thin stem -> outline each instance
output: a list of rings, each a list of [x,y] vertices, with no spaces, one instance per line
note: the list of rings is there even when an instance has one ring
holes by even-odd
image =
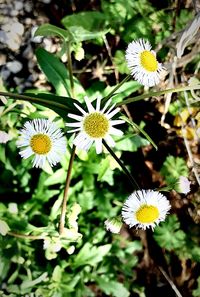
[[[71,44],[72,43],[68,42],[67,47],[67,56],[68,66],[69,76],[71,88],[71,94],[74,99],[74,84],[73,75],[72,66],[71,51]]]
[[[47,102],[48,101],[42,98],[34,97],[23,95],[18,94],[9,92],[1,92],[0,90],[0,95],[1,95],[12,98],[26,101],[32,101],[32,102],[40,104],[40,103],[44,103],[46,104]],[[57,102],[53,102],[52,100],[51,105],[62,109],[66,109],[66,106],[63,104]]]
[[[177,297],[183,297],[173,282],[167,274],[163,269],[161,266],[158,266],[159,269],[165,278],[168,282],[175,293]]]
[[[13,236],[17,238],[28,239],[35,240],[39,240],[44,239],[44,236],[37,235],[39,236],[33,235],[29,235],[18,233],[13,232],[9,231],[7,234],[11,236]]]
[[[115,106],[122,106],[122,105],[131,103],[137,101],[145,99],[150,97],[159,96],[164,94],[178,92],[185,91],[189,90],[188,91],[196,89],[200,89],[200,85],[195,85],[197,86],[189,86],[176,88],[170,89],[154,92],[150,92],[146,94],[144,94],[131,98],[130,98],[116,104],[118,105]]]
[[[112,156],[121,167],[134,187],[136,186],[139,190],[140,188],[138,184],[134,178],[131,174],[127,169],[120,159],[119,159],[113,151],[107,144],[103,139],[102,143],[103,141],[103,144]]]
[[[73,145],[71,153],[70,161],[69,162],[67,174],[65,186],[63,198],[62,205],[60,220],[59,229],[59,233],[61,236],[64,230],[65,220],[66,212],[66,208],[68,197],[68,193],[70,184],[70,180],[72,169],[73,162],[75,157],[75,154],[76,146]]]
[[[104,99],[103,97],[102,103],[103,103],[111,98],[114,93],[126,82],[131,78],[131,75],[130,74],[128,75],[118,84],[117,85]]]

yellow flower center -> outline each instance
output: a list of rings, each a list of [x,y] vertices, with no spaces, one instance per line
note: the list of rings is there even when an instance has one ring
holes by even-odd
[[[46,135],[42,134],[37,134],[33,136],[32,137],[30,141],[30,145],[34,153],[41,155],[46,154],[51,150],[52,145],[50,137]]]
[[[146,50],[144,51],[140,54],[140,61],[143,68],[148,71],[153,72],[157,70],[158,68],[158,63],[155,56],[152,52]]]
[[[97,138],[104,138],[109,129],[109,120],[102,114],[98,112],[93,112],[85,117],[83,124],[83,127],[85,131],[90,137]]]
[[[152,205],[142,205],[136,213],[136,217],[139,222],[142,223],[152,223],[159,217],[159,213],[158,208]]]

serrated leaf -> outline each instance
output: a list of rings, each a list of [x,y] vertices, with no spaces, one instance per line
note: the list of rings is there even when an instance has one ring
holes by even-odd
[[[175,249],[181,249],[185,244],[186,234],[181,230],[180,229],[180,224],[176,215],[172,215],[167,218],[167,220],[155,228],[153,236],[154,238],[161,247],[166,249],[170,251]]]
[[[172,183],[181,176],[188,176],[188,171],[189,171],[186,163],[184,159],[179,157],[175,157],[170,155],[170,156],[167,157],[161,169],[161,173],[164,177],[168,185]]]

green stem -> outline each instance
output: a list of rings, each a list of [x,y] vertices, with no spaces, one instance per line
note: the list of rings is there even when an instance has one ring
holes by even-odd
[[[75,157],[75,153],[76,147],[73,145],[72,149],[69,163],[68,168],[66,180],[64,192],[62,204],[60,220],[59,229],[59,234],[62,235],[64,230],[65,220],[66,213],[66,209],[68,197],[68,193],[70,184],[70,180],[72,169],[73,162]]]
[[[102,143],[103,141],[103,144],[112,156],[121,167],[134,187],[136,186],[139,190],[140,188],[138,184],[134,178],[131,174],[127,169],[120,159],[119,159],[113,151],[107,144],[103,139]]]
[[[74,99],[74,84],[73,75],[72,66],[71,51],[71,45],[70,40],[67,44],[67,56],[68,66],[69,76],[71,88],[71,94]]]
[[[128,75],[118,84],[117,85],[106,97],[102,99],[102,103],[105,103],[105,101],[109,100],[113,95],[123,84],[129,80],[132,76],[130,74]]]
[[[116,104],[117,107],[137,101],[141,100],[146,98],[159,96],[165,94],[171,93],[184,91],[195,90],[200,89],[200,85],[195,85],[197,86],[189,86],[176,88],[170,89],[154,92],[150,92],[146,94],[144,94],[131,98],[125,100]]]
[[[1,95],[15,99],[27,101],[31,102],[29,101],[31,101],[38,104],[43,103],[45,103],[46,105],[47,101],[46,100],[42,98],[34,97],[23,95],[13,93],[9,92],[1,92],[0,90],[0,95]],[[67,107],[63,104],[62,104],[55,102],[52,101],[51,104],[52,106],[57,107],[63,109],[64,109]]]
[[[18,233],[13,232],[9,231],[7,234],[11,236],[13,236],[17,238],[27,239],[36,240],[40,240],[46,238],[43,236],[37,235],[39,236],[33,235],[29,235]]]

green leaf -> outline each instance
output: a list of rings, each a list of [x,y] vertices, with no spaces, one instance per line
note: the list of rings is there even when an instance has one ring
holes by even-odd
[[[200,295],[200,275],[197,280],[197,288],[192,291],[192,296],[195,297],[199,297]]]
[[[108,296],[121,297],[126,297],[130,296],[130,295],[129,291],[125,288],[123,284],[116,281],[111,281],[102,276],[102,277],[95,278],[98,284],[102,291],[108,295]]]
[[[133,81],[129,81],[122,84],[118,92],[117,91],[113,97],[113,101],[118,103],[119,102],[123,101],[123,99],[129,96],[133,93],[137,91],[141,86],[138,82],[131,80]],[[103,93],[104,98],[105,97],[109,95],[109,93],[117,86],[111,86],[113,87],[107,86]]]
[[[39,48],[36,51],[36,55],[38,63],[44,73],[49,81],[50,81],[55,88],[58,95],[66,96],[70,96],[70,92],[69,77],[68,72],[64,65],[64,64],[61,63],[59,59],[52,54],[47,52],[45,49]]]
[[[74,267],[76,268],[85,265],[89,265],[94,266],[98,263],[102,261],[103,257],[109,252],[111,248],[111,244],[107,244],[99,247],[93,246],[90,243],[86,243],[79,252],[77,256],[75,257],[74,262]]]
[[[70,33],[73,42],[78,42],[93,39],[100,37],[104,35],[109,31],[105,29],[105,16],[101,12],[95,11],[88,11],[84,12],[76,13],[75,14],[64,17],[61,22]]]
[[[153,236],[157,243],[163,248],[170,251],[173,250],[181,249],[185,244],[186,234],[181,230],[180,229],[180,223],[176,215],[172,215],[167,218],[167,220],[155,228]]]
[[[164,162],[162,167],[161,169],[161,173],[164,177],[167,183],[168,184],[170,185],[172,183],[181,176],[186,176],[187,178],[189,171],[187,165],[184,159],[179,157],[176,157],[169,155]]]
[[[116,52],[113,61],[114,59],[114,64],[119,72],[122,74],[129,74],[130,72],[130,71],[127,65],[125,58],[125,52],[120,50],[117,50]]]
[[[138,135],[129,135],[126,137],[124,137],[120,139],[120,140],[116,142],[116,147],[115,145],[116,150],[123,151],[127,151],[134,152],[138,150],[138,148],[142,147],[143,146],[149,145],[149,141],[148,141],[140,136]]]
[[[97,180],[100,181],[101,181],[106,172],[109,168],[110,166],[110,162],[108,158],[104,158],[106,159],[102,159],[100,164],[99,166],[99,170]]]
[[[30,91],[26,93],[25,94],[25,95],[30,96],[30,102],[39,104],[45,107],[47,107],[53,110],[58,114],[64,119],[67,121],[67,114],[70,113],[75,113],[77,112],[77,108],[74,105],[74,103],[81,105],[78,101],[70,97],[57,96],[53,94],[49,93],[45,93],[34,90],[34,93],[30,93]],[[34,100],[35,98],[38,99],[38,102]],[[57,103],[58,106],[57,107],[55,103]]]
[[[141,132],[146,138],[154,147],[157,151],[158,148],[157,145],[156,145],[149,135],[139,126],[137,124],[130,120],[125,116],[121,116],[121,118],[131,125],[134,129],[139,130],[139,132]]]
[[[0,221],[0,234],[4,236],[8,233],[10,229],[8,225],[5,221],[1,220]]]
[[[58,36],[62,38],[66,41],[68,40],[69,36],[69,35],[68,31],[53,25],[49,24],[44,24],[40,26],[39,26],[37,30],[35,32],[34,36]]]
[[[49,81],[53,85],[55,89],[57,94],[63,96],[70,96],[70,86],[69,73],[67,69],[61,61],[56,57],[42,48],[38,48],[36,51],[36,55],[39,65]],[[85,91],[78,80],[74,77],[73,76],[75,92],[78,97],[79,98],[83,98],[85,94]]]
[[[48,273],[46,272],[44,272],[44,273],[34,280],[27,280],[23,281],[20,287],[22,291],[22,292],[26,292],[26,289],[32,288],[39,284],[40,283],[46,280],[47,280]]]

